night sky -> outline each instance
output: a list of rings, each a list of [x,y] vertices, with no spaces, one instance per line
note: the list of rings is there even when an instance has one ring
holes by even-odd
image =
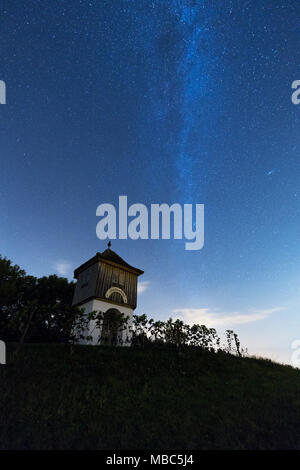
[[[107,245],[96,237],[96,207],[102,203],[118,204],[118,195],[128,195],[128,203],[201,203],[205,205],[205,245],[201,251],[185,251],[184,240],[112,240],[112,248],[129,263],[146,271],[141,278],[137,312],[159,319],[174,317],[215,327],[221,335],[228,328],[234,329],[251,354],[264,355],[286,363],[290,361],[292,341],[300,338],[300,252],[299,247],[300,107],[291,103],[291,83],[300,78],[300,3],[295,0],[230,1],[176,0],[21,1],[2,0],[0,10],[0,79],[7,83],[7,105],[0,105],[1,178],[0,195],[0,252],[31,274],[39,276],[55,273],[72,279],[74,269]]]

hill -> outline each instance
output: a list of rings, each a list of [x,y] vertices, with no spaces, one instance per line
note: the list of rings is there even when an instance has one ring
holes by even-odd
[[[224,353],[212,353],[196,348],[179,351],[163,348],[153,348],[149,349],[76,346],[71,357],[68,345],[56,344],[26,344],[16,362],[11,362],[12,344],[8,348],[8,364],[0,367],[1,392],[0,397],[0,449],[227,449],[300,449],[300,371],[267,360],[235,357]]]

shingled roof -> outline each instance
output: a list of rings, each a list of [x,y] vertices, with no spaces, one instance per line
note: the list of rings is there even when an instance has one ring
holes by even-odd
[[[141,275],[145,272],[141,270],[130,265],[124,260],[116,253],[108,247],[103,253],[99,252],[92,258],[77,268],[74,272],[74,277],[77,279],[79,273],[95,262],[103,260],[104,262],[106,261],[117,264],[117,265],[122,266],[126,269],[127,267],[127,269],[135,271],[137,275]]]
[[[132,268],[129,264],[122,259],[119,255],[109,248],[107,248],[104,252],[100,253],[99,254],[102,259],[105,259],[126,267]]]

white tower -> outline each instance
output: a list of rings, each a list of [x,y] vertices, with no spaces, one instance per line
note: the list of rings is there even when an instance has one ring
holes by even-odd
[[[98,253],[92,258],[77,268],[74,272],[74,276],[77,281],[73,299],[73,306],[84,308],[86,313],[94,311],[99,311],[104,313],[104,319],[102,328],[106,330],[106,337],[108,344],[115,344],[115,342],[125,345],[130,345],[130,328],[132,324],[133,312],[136,307],[137,301],[137,279],[139,275],[144,274],[142,270],[132,267],[127,263],[118,255],[110,249],[111,244],[109,241],[108,248],[102,253]],[[122,313],[125,317],[129,317],[127,329],[123,329],[117,332],[113,331],[109,331],[110,319],[116,313]],[[90,321],[88,330],[84,336],[91,335],[93,340],[89,344],[98,344],[99,336],[101,332],[95,326],[95,321]],[[87,340],[82,340],[80,344],[85,344]]]

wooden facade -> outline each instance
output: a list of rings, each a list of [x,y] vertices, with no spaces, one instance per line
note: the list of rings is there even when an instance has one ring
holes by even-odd
[[[102,253],[98,253],[91,259],[75,270],[74,276],[77,280],[73,301],[73,305],[79,306],[91,299],[97,299],[118,305],[125,305],[135,310],[137,303],[137,277],[144,273],[139,269],[132,267],[114,252],[108,248]]]

